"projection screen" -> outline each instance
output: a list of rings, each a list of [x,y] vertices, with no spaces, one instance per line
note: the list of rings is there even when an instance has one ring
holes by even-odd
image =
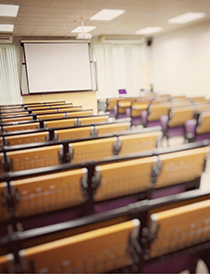
[[[92,90],[90,61],[89,44],[87,43],[58,43],[54,42],[48,43],[42,43],[24,43],[24,49],[26,68],[27,80],[29,93],[55,92],[68,91],[77,91]]]

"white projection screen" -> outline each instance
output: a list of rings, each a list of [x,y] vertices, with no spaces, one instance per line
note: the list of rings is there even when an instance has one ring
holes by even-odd
[[[23,43],[24,49],[26,68],[27,80],[29,93],[55,92],[92,90],[91,73],[90,63],[89,44],[80,42],[70,43],[58,43],[54,42],[46,43],[33,43]]]

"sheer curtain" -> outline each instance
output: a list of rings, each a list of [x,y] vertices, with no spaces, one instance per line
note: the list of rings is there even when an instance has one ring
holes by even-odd
[[[20,46],[0,46],[0,105],[7,104],[18,104],[22,102],[20,91],[21,68],[22,60],[22,50]]]
[[[96,60],[97,80],[99,97],[98,99],[115,97],[119,97],[118,89],[126,89],[129,96],[138,96],[141,88],[142,62],[142,50],[141,45],[93,45],[92,47],[94,56]]]

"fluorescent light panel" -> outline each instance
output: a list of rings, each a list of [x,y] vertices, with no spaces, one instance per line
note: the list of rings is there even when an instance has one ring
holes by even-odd
[[[125,14],[125,10],[111,9],[103,9],[97,13],[90,18],[90,20],[107,21],[109,21],[123,14],[124,12]]]
[[[146,27],[146,28],[139,30],[134,33],[138,34],[150,34],[162,31],[163,28],[161,27]]]
[[[84,32],[86,33],[91,31],[97,27],[95,26],[84,26],[83,29]],[[80,26],[76,28],[71,31],[73,33],[81,33],[82,31],[82,27]]]
[[[0,24],[0,32],[12,32],[14,28],[14,25],[12,24]]]
[[[17,5],[10,5],[0,4],[0,16],[5,17],[16,17],[19,9],[19,6]]]
[[[170,24],[185,24],[192,21],[197,20],[206,16],[206,14],[204,13],[193,12],[190,12],[183,14],[169,19],[168,22]]]

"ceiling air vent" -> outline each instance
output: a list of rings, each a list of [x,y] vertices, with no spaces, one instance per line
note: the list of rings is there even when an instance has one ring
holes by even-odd
[[[146,41],[144,37],[136,36],[118,36],[112,35],[114,36],[109,35],[105,35],[103,36],[99,36],[98,39],[98,43],[115,44],[140,44]]]
[[[9,35],[0,35],[0,44],[11,44],[13,41],[13,36]]]

